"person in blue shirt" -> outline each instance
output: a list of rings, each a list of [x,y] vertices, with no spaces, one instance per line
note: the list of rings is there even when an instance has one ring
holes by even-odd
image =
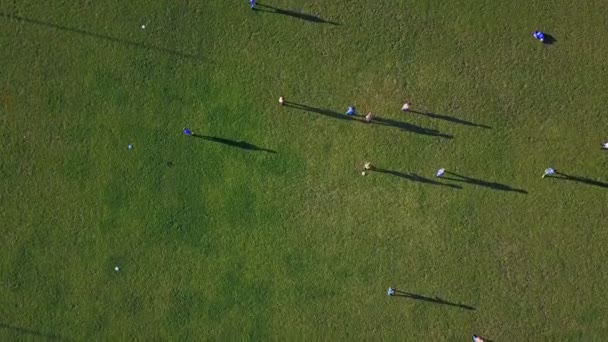
[[[545,34],[541,31],[534,31],[532,34],[533,37],[538,40],[542,42],[544,42],[545,36]]]
[[[188,136],[192,136],[192,131],[188,128],[184,128],[183,130],[184,134]]]
[[[351,115],[356,115],[356,111],[354,106],[349,106],[347,112],[344,114]]]
[[[551,176],[556,174],[556,170],[552,168],[547,168],[544,173],[542,177],[543,178],[544,178],[548,175],[550,175]]]
[[[388,296],[394,296],[395,292],[395,290],[391,287],[390,286],[387,292]]]
[[[255,9],[256,1],[254,0],[250,0],[251,8],[251,9]]]

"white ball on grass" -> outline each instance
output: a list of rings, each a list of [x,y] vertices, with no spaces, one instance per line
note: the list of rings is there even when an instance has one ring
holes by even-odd
[[[114,270],[117,272],[120,270],[119,266],[115,266]]]
[[[367,175],[366,174],[366,172],[364,171],[360,174],[363,176]]]

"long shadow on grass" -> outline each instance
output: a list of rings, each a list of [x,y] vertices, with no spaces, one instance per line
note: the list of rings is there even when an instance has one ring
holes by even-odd
[[[519,193],[524,194],[529,194],[526,190],[514,188],[508,185],[495,182],[490,182],[461,175],[457,174],[453,172],[446,171],[445,173],[454,176],[450,177],[443,176],[442,178],[454,181],[463,182],[471,184],[490,188],[495,190],[506,191],[510,191]]]
[[[247,150],[253,151],[257,151],[271,153],[278,153],[275,151],[270,149],[262,148],[250,143],[243,141],[237,141],[218,137],[208,136],[196,134],[192,134],[193,137],[199,138],[218,143]]]
[[[407,174],[395,171],[379,168],[374,167],[371,171],[388,174],[409,180],[426,184],[451,187],[455,189],[459,189],[463,188],[455,184],[443,183],[439,182],[431,179],[425,178],[416,174]]]
[[[606,183],[588,178],[584,177],[565,174],[561,172],[556,171],[555,174],[558,175],[557,177],[548,175],[547,177],[555,178],[556,179],[567,180],[576,182],[589,185],[601,187],[606,188],[608,188],[608,183]]]
[[[486,129],[491,129],[492,127],[486,125],[480,124],[475,123],[458,118],[451,116],[443,114],[439,114],[430,112],[424,112],[412,110],[409,111],[411,112],[429,117],[434,119],[438,119],[443,120],[454,123],[470,126],[478,127]]]
[[[194,59],[201,59],[200,56],[193,55],[170,49],[126,40],[106,35],[96,33],[76,28],[64,26],[38,20],[0,12],[0,17],[21,21],[31,24],[53,28],[59,30],[75,33],[100,39],[133,47],[151,50],[165,53],[185,58]]]
[[[418,126],[412,124],[379,117],[374,117],[372,121],[368,124],[373,124],[398,128],[402,130],[418,134],[440,137],[450,139],[454,138],[451,135],[443,134],[439,131]],[[348,115],[327,109],[314,107],[299,103],[285,101],[284,106],[315,113],[335,119],[358,122],[362,123],[366,123],[364,119],[357,115]]]
[[[51,334],[38,331],[20,327],[18,327],[2,323],[0,323],[0,330],[6,330],[13,331],[19,334],[25,335],[29,335],[50,340],[59,340],[64,339],[60,336],[55,334]]]
[[[399,128],[404,131],[412,132],[418,134],[439,137],[447,139],[451,139],[454,137],[451,135],[442,133],[437,130],[423,127],[408,123],[380,117],[374,117],[371,123],[381,125]]]
[[[399,290],[395,290],[394,296],[410,298],[416,300],[424,301],[436,304],[446,305],[460,308],[468,310],[477,310],[471,306],[453,302],[447,301],[438,297],[429,297],[411,293]]]
[[[356,117],[351,116],[328,109],[314,107],[299,103],[289,101],[285,101],[283,106],[294,108],[300,110],[316,113],[325,116],[335,119],[350,121],[356,121],[363,122]]]
[[[299,19],[314,23],[319,23],[335,25],[340,25],[339,23],[325,20],[315,15],[308,14],[286,9],[283,9],[260,3],[257,3],[257,7],[253,9],[257,11],[278,14],[289,16]],[[262,8],[267,8],[271,10],[269,10]]]

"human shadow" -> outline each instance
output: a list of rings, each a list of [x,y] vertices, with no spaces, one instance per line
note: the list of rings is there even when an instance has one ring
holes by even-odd
[[[429,179],[416,174],[408,174],[396,171],[379,168],[373,167],[371,171],[387,174],[406,179],[411,181],[418,182],[425,184],[450,187],[456,189],[462,189],[462,187],[454,184],[444,183]]]
[[[412,110],[408,110],[411,112],[429,117],[431,118],[444,120],[450,122],[464,125],[478,127],[486,129],[491,129],[492,127],[486,125],[480,124],[475,123],[458,118],[443,114],[439,114],[430,112],[425,112]]]
[[[334,25],[340,25],[339,23],[325,20],[316,15],[308,14],[286,9],[283,9],[268,5],[257,2],[257,6],[253,9],[257,11],[284,15],[289,16],[306,21],[314,23],[318,23]],[[269,9],[263,9],[267,7]]]
[[[315,113],[332,118],[337,119],[349,121],[356,121],[363,122],[356,116],[348,115],[334,111],[329,109],[321,108],[314,107],[299,103],[288,101],[284,101],[283,106],[289,107],[301,110]]]
[[[544,33],[544,35],[543,44],[547,45],[551,45],[557,42],[556,38],[550,34]]]
[[[495,182],[490,182],[461,175],[449,171],[445,171],[445,173],[454,176],[452,177],[448,177],[444,176],[440,178],[442,178],[454,181],[463,182],[471,184],[490,188],[495,190],[506,191],[510,191],[519,193],[524,194],[529,194],[526,190],[514,188],[508,185]]]
[[[250,143],[243,141],[237,141],[218,137],[201,135],[197,134],[192,134],[193,137],[199,138],[230,146],[239,148],[252,151],[257,151],[271,153],[278,153],[275,151],[270,149],[262,148]]]
[[[404,122],[378,117],[374,117],[368,124],[374,124],[398,128],[404,131],[412,132],[417,134],[433,136],[449,139],[454,137],[451,135],[444,134],[436,130],[430,129]],[[315,113],[335,119],[358,122],[361,123],[366,123],[364,116],[358,115],[349,115],[328,109],[314,107],[299,103],[288,101],[283,101],[284,106]]]
[[[25,22],[31,24],[48,27],[68,32],[75,33],[108,41],[133,47],[161,52],[185,58],[194,59],[201,59],[200,56],[195,55],[182,52],[167,48],[144,44],[102,34],[100,34],[76,28],[64,26],[35,19],[28,18],[6,13],[0,12],[0,17]]]
[[[608,183],[603,183],[605,182],[598,181],[584,177],[565,174],[564,173],[555,171],[555,174],[559,176],[557,177],[554,176],[550,178],[554,178],[563,180],[567,180],[576,182],[599,187],[608,188]]]
[[[50,340],[58,340],[62,339],[62,337],[58,335],[54,334],[46,333],[30,329],[14,326],[3,323],[0,323],[0,330],[4,329],[5,330],[13,331],[20,334],[34,336]]]
[[[416,300],[424,301],[433,303],[438,304],[452,306],[468,310],[477,310],[473,307],[468,305],[447,301],[438,297],[429,297],[411,293],[399,290],[395,290],[394,296],[410,298]]]
[[[380,117],[374,117],[371,123],[381,125],[393,127],[398,128],[404,131],[412,132],[418,134],[439,137],[447,139],[453,139],[452,135],[441,133],[440,131],[415,125],[410,123],[393,120]]]

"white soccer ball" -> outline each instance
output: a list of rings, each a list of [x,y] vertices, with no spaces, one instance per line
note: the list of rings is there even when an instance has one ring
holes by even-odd
[[[117,272],[120,270],[119,266],[115,266],[114,270]]]
[[[146,25],[142,25],[141,28],[144,29],[146,28]]]
[[[360,174],[363,176],[367,175],[366,174],[366,172],[364,171]]]

